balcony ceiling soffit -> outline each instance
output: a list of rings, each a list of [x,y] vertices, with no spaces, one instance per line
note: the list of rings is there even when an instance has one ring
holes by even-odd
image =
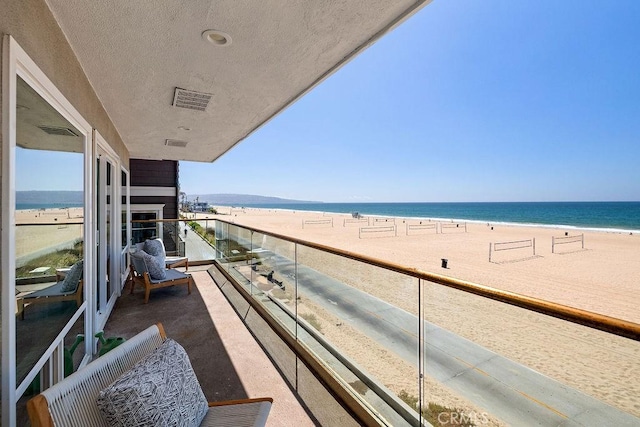
[[[298,98],[324,77],[334,71],[359,50],[430,1],[386,0],[273,0],[251,1],[224,0],[158,1],[103,0],[99,1],[69,0],[46,0],[102,103],[130,152],[131,158],[213,161]],[[206,111],[195,111],[172,106],[175,87],[213,94]],[[232,42],[229,46],[216,46],[204,40],[201,34],[209,28],[223,31],[231,36]],[[186,147],[165,146],[166,139],[188,142]]]

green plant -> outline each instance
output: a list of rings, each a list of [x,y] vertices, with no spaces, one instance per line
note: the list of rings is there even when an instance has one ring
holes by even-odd
[[[205,239],[211,243],[215,243],[215,228],[209,227],[210,228],[206,228],[204,236]]]
[[[83,241],[79,241],[74,244],[73,248],[60,250],[43,255],[30,261],[26,264],[16,269],[16,278],[32,277],[35,274],[28,273],[37,267],[48,266],[54,269],[68,267],[73,265],[83,257]]]
[[[192,230],[199,234],[202,234],[202,226],[196,221],[190,221],[188,224]]]
[[[300,318],[301,317],[315,329],[320,333],[322,333],[322,327],[315,314],[311,313],[307,313],[303,314],[300,314]]]
[[[459,426],[466,427],[474,427],[475,425],[472,421],[473,418],[465,415],[463,411],[457,408],[451,408],[431,402],[427,404],[427,406],[422,408],[422,415],[426,421],[435,427]],[[418,398],[403,390],[398,393],[398,397],[406,403],[410,407],[417,410]],[[484,415],[480,416],[484,419]]]
[[[349,385],[359,394],[364,396],[365,394],[369,389],[362,381],[358,379],[353,382],[350,382]]]

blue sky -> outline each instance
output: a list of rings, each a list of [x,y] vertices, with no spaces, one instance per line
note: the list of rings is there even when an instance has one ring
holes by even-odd
[[[187,194],[241,193],[330,202],[384,202],[640,200],[640,0],[588,1],[436,0],[338,71],[334,75],[213,163],[180,162],[180,185]],[[28,167],[18,168],[17,190],[82,189],[82,180],[73,172],[82,169],[81,157],[58,161],[28,159]],[[78,165],[52,172],[51,164]]]
[[[16,191],[55,191],[59,190],[70,191],[83,191],[83,176],[84,162],[83,155],[79,153],[28,149],[16,147]]]
[[[330,202],[402,201],[507,201],[640,200],[640,1],[510,1],[436,0],[211,165],[187,162],[180,162],[181,189],[189,194],[218,193],[245,193]]]

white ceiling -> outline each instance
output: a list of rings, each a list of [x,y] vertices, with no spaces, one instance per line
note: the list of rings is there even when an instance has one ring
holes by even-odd
[[[32,149],[36,149],[65,152],[73,152],[82,153],[84,149],[84,139],[79,131],[45,100],[28,84],[18,75],[17,79],[16,102],[16,143],[18,147]],[[47,126],[49,131],[42,127]]]
[[[329,75],[364,48],[430,1],[390,0],[233,0],[146,1],[139,0],[46,0],[72,47],[96,92],[130,152],[131,158],[213,161]],[[213,98],[204,113],[172,106],[175,87],[212,94]],[[223,31],[231,35],[232,43],[227,46],[215,46],[200,37],[208,28]],[[186,148],[165,146],[165,139],[187,141]]]

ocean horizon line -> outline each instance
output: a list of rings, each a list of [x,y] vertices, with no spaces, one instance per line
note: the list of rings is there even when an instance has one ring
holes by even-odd
[[[621,201],[619,202],[407,202],[395,203],[391,202],[319,203],[226,204],[211,204],[220,207],[242,207],[306,212],[320,214],[329,213],[350,215],[356,212],[362,215],[377,217],[393,217],[414,220],[428,220],[479,223],[487,223],[493,225],[501,225],[569,229],[623,233],[640,233],[640,202]],[[45,203],[39,204],[17,204],[16,210],[76,208],[83,207],[67,203]]]
[[[362,215],[378,217],[394,217],[421,220],[428,220],[481,223],[488,223],[494,225],[505,225],[570,229],[624,233],[640,233],[640,202],[620,202],[444,202],[440,203],[430,202],[375,203],[371,202],[348,203],[284,204],[248,204],[240,206],[248,208],[277,209],[291,211],[300,211],[320,214],[324,213],[349,214],[356,212]],[[238,205],[212,204],[221,207],[238,207]]]

